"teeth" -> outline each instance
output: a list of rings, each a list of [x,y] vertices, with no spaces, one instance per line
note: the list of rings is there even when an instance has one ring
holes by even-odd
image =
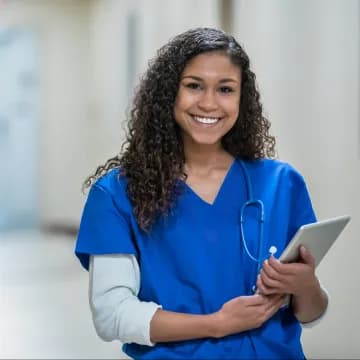
[[[199,122],[205,124],[214,124],[219,121],[219,118],[208,118],[204,117],[194,116],[194,119]]]

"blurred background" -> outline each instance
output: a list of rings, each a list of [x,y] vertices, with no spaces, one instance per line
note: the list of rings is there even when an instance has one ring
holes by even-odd
[[[154,56],[157,49],[175,35],[194,26],[209,26],[221,28],[233,34],[249,54],[258,82],[266,114],[273,123],[272,132],[277,137],[279,158],[292,164],[305,176],[319,220],[349,213],[353,220],[316,271],[331,295],[330,310],[320,325],[303,332],[304,349],[308,358],[360,358],[359,306],[360,288],[358,276],[357,257],[360,251],[360,106],[360,1],[356,0],[6,0],[0,1],[0,339],[0,358],[80,358],[125,358],[119,342],[106,343],[97,338],[92,324],[87,297],[88,274],[82,269],[72,253],[85,196],[81,192],[81,183],[98,165],[119,152],[124,136],[124,122],[135,86],[149,59]]]

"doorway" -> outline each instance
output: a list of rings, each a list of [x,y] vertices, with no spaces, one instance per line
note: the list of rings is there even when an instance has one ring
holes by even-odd
[[[19,28],[0,28],[0,156],[1,160],[0,167],[0,230],[8,230],[18,228],[33,228],[37,226],[39,209],[38,202],[38,164],[37,159],[39,103],[39,71],[37,53],[36,34],[31,29]]]

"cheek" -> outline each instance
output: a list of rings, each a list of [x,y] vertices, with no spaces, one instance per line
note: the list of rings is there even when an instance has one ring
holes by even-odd
[[[173,112],[174,118],[176,123],[181,127],[183,127],[182,125],[184,122],[184,106],[182,102],[178,100],[176,100],[174,105]]]
[[[176,99],[173,110],[174,116],[176,121],[178,121],[179,116],[181,113],[181,104],[179,100],[177,99]]]
[[[226,109],[228,114],[233,117],[237,118],[239,114],[239,102],[237,101],[230,101],[226,104],[224,104],[224,105]]]
[[[236,104],[233,108],[233,113],[236,118],[238,117],[239,113],[239,104]]]
[[[174,104],[174,114],[176,120],[178,118],[184,115],[182,114],[187,111],[191,106],[192,102],[190,97],[180,92],[179,93]]]
[[[222,95],[217,97],[218,104],[223,110],[229,114],[233,114],[237,112],[239,112],[239,108],[240,102],[239,98],[234,94],[235,95],[226,96]]]
[[[175,106],[177,110],[178,111],[182,111],[187,109],[191,104],[191,97],[187,95],[182,92],[180,92],[177,97],[175,102]]]

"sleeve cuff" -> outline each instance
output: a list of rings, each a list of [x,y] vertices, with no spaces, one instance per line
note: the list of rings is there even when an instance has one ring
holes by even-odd
[[[106,341],[111,341],[117,339],[124,343],[137,343],[141,345],[154,346],[150,339],[150,323],[157,309],[162,307],[154,302],[142,301],[137,297],[140,285],[138,263],[133,255],[116,254],[112,255],[103,255],[91,256],[90,261],[89,299],[95,328],[99,337]]]
[[[150,324],[153,317],[158,308],[162,308],[161,306],[153,302],[146,302],[140,301],[136,298],[129,298],[126,304],[122,304],[124,311],[126,307],[126,309],[123,313],[122,320],[123,324],[122,328],[126,329],[126,333],[121,336],[120,337],[123,343],[129,343],[133,342],[142,345],[153,346],[156,344],[151,341],[150,336]]]

